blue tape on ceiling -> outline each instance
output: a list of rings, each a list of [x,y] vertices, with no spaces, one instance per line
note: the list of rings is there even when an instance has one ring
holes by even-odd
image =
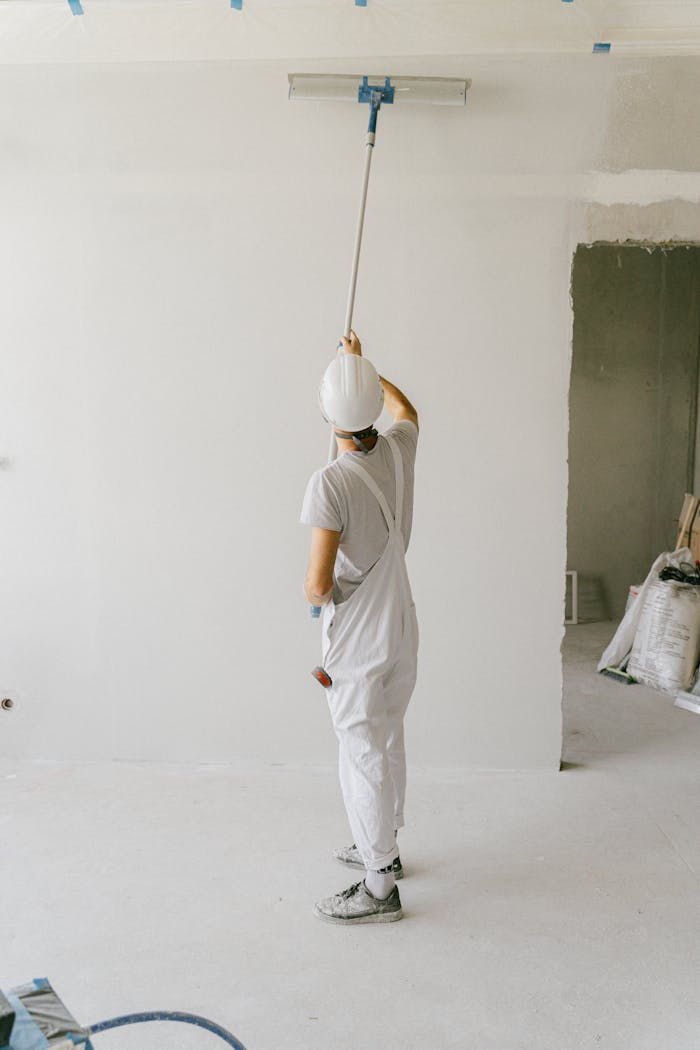
[[[611,50],[611,43],[607,42],[596,42],[593,46],[593,53],[609,53]]]
[[[67,0],[72,13],[75,16],[83,15],[84,13],[81,2],[81,0]]]

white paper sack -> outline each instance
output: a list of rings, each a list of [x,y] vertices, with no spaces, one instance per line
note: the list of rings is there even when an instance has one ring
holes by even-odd
[[[635,679],[651,687],[670,692],[687,689],[690,685],[700,657],[700,587],[656,579],[648,588],[636,633],[628,670]]]
[[[685,547],[673,552],[666,552],[659,555],[653,564],[643,584],[640,585],[638,597],[628,607],[613,638],[604,652],[597,666],[598,672],[610,666],[619,667],[631,652],[648,588],[658,577],[662,569],[669,565],[679,567],[682,562],[694,563],[694,558],[689,548]]]
[[[637,599],[640,591],[641,585],[634,585],[629,587],[628,595],[625,608],[625,615],[632,605]]]

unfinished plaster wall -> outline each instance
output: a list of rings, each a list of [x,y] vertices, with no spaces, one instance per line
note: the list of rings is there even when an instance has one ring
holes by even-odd
[[[652,245],[662,243],[700,245],[700,176],[696,173],[700,166],[700,154],[695,159],[696,174],[690,178],[670,171],[663,172],[665,189],[656,188],[659,197],[667,196],[671,199],[654,200],[654,192],[643,194],[641,203],[597,203],[581,205],[575,210],[574,226],[582,243],[601,241],[639,241]],[[694,492],[700,491],[700,429],[696,429],[695,465],[693,487]],[[609,182],[607,190],[615,198],[614,188]],[[700,387],[697,400],[700,406]],[[624,201],[624,192],[618,194]],[[641,174],[634,171],[635,179]]]
[[[649,249],[637,246],[599,244],[577,249],[571,282],[574,307],[573,363],[570,402],[568,545],[568,564],[579,572],[581,619],[619,618],[624,610],[628,586],[643,579],[657,553],[674,547],[677,517],[685,490],[693,483],[700,327],[700,248]]]

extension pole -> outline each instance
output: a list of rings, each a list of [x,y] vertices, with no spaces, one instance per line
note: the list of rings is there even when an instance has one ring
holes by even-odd
[[[372,156],[376,138],[376,130],[377,118],[382,99],[381,92],[372,92],[370,107],[370,118],[366,139],[365,156],[360,204],[356,229],[350,282],[343,333],[346,338],[350,338],[359,264]],[[329,455],[329,462],[333,461],[337,454],[337,444],[334,431],[331,426],[331,433]]]
[[[351,275],[343,333],[346,338],[350,337],[359,264],[359,259],[361,247],[368,189],[372,156],[376,136],[374,131],[368,131],[366,141],[366,147],[361,196],[354,246]],[[374,124],[376,128],[376,112]]]

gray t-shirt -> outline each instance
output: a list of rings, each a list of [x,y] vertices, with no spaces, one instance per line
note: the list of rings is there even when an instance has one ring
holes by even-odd
[[[370,474],[386,498],[391,512],[395,513],[395,472],[391,449],[385,437],[380,435],[373,449],[367,454],[360,452],[346,452],[313,474],[307,486],[300,519],[303,524],[341,532],[335,567],[334,601],[345,601],[366,576],[384,551],[388,536],[387,525],[377,500],[359,476],[343,465],[348,456],[356,457],[361,466]],[[402,455],[404,470],[404,499],[402,529],[406,549],[410,539],[413,511],[414,467],[419,429],[408,419],[392,425],[386,433],[396,441]]]

